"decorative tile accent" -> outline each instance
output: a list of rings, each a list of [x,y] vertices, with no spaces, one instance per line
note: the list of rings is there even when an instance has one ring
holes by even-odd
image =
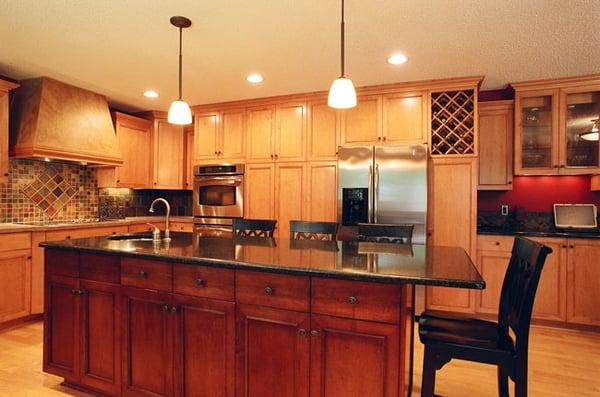
[[[44,211],[49,218],[54,218],[57,213],[77,194],[77,190],[55,169],[54,165],[50,165],[46,170],[46,173],[42,174],[32,183],[22,189],[23,194],[31,200],[35,204]]]

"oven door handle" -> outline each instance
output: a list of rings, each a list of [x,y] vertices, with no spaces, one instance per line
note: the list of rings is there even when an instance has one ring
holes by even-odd
[[[243,183],[243,179],[238,177],[237,178],[225,177],[214,177],[212,178],[199,178],[195,180],[196,184],[200,185],[204,185],[208,184],[217,183],[225,185],[234,185]]]

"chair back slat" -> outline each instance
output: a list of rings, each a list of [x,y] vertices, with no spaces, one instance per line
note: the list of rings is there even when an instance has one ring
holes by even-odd
[[[234,236],[251,237],[273,237],[274,232],[276,224],[276,220],[266,220],[246,219],[234,218],[232,226]]]
[[[410,224],[378,224],[358,223],[358,240],[368,242],[394,243],[403,244],[412,244],[412,238],[414,225]]]
[[[336,240],[338,225],[336,222],[314,222],[298,221],[292,220],[290,223],[290,240]]]
[[[512,249],[512,253],[502,286],[499,309],[498,325],[504,332],[509,333],[509,328],[516,335],[515,346],[516,352],[527,352],[529,330],[535,296],[541,274],[547,255],[553,251],[544,245],[522,237],[516,237]]]

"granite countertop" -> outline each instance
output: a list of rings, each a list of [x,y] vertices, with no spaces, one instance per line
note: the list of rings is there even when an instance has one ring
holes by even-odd
[[[67,222],[48,225],[39,225],[12,223],[0,223],[0,234],[5,233],[43,231],[52,230],[89,228],[113,226],[125,226],[135,224],[150,222],[162,222],[166,218],[163,216],[145,216],[143,217],[130,217],[122,219],[108,220],[104,220],[95,222],[77,223],[73,223]],[[193,216],[170,216],[170,222],[193,222]]]
[[[533,230],[528,230],[520,228],[518,229],[502,227],[478,227],[477,233],[480,235],[497,235],[520,236],[545,237],[550,237],[563,238],[567,237],[574,238],[600,239],[600,230],[596,229],[592,230],[577,230],[557,229],[553,228]]]
[[[314,241],[260,238],[244,238],[204,237],[194,233],[182,233],[174,232],[170,243],[162,242],[156,246],[152,241],[128,240],[115,240],[111,237],[98,237],[41,243],[42,247],[168,261],[174,263],[190,264],[280,273],[400,284],[405,283],[479,289],[485,288],[485,282],[464,250],[458,247],[364,243],[345,241]]]

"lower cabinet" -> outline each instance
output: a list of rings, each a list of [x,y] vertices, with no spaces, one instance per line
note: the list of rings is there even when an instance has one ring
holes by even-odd
[[[589,325],[600,326],[600,267],[598,261],[600,257],[600,240],[590,240],[578,239],[580,240],[569,240],[569,252],[567,258],[567,321],[571,323],[585,324]]]

